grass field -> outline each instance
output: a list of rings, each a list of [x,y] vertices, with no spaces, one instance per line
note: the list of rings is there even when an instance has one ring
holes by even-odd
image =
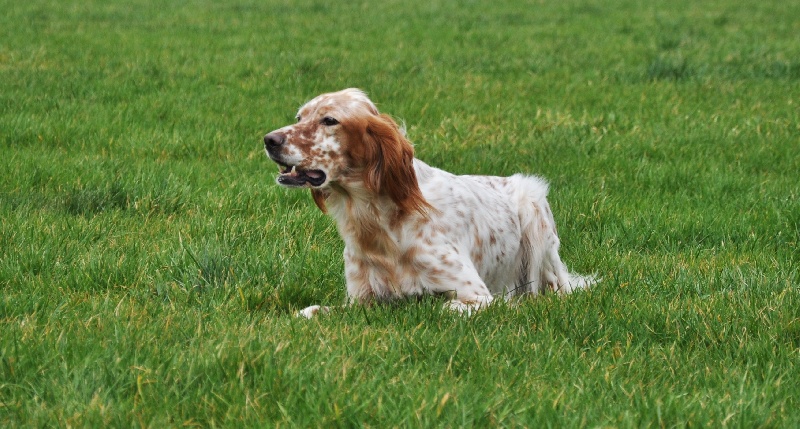
[[[0,427],[243,427],[800,427],[800,6],[800,2],[734,0],[643,2],[629,0],[312,2],[308,1],[0,1],[0,353]],[[521,171],[543,175],[552,183],[550,197],[562,241],[562,257],[572,270],[605,278],[595,289],[562,298],[552,296],[492,307],[469,318],[443,311],[441,301],[347,309],[309,321],[293,318],[295,310],[311,304],[339,305],[345,298],[340,240],[331,221],[316,210],[307,192],[290,192],[274,185],[277,168],[264,157],[261,136],[292,121],[297,107],[319,93],[354,86],[365,89],[384,111],[406,121],[419,158],[452,172],[506,175]]]

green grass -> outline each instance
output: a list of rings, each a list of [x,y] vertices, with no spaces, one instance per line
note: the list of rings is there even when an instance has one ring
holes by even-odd
[[[800,423],[800,82],[800,3],[783,1],[636,2],[632,1],[354,2],[172,1],[4,1],[0,1],[0,306],[0,426],[155,427],[173,426],[566,427],[797,427]],[[310,303],[337,305],[345,300],[341,244],[332,222],[317,211],[306,192],[285,191],[274,184],[276,169],[263,154],[261,136],[292,121],[297,107],[319,93],[353,86],[366,89],[382,110],[406,121],[420,158],[453,172],[505,175],[523,171],[548,177],[565,260],[573,271],[599,274],[605,280],[594,289],[563,298],[548,296],[512,306],[496,305],[468,319],[442,310],[440,301],[345,309],[308,322],[291,315]]]

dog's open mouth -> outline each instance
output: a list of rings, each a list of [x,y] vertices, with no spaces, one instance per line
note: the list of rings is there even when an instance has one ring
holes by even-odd
[[[309,184],[312,186],[320,186],[326,181],[326,174],[320,170],[307,170],[301,169],[295,166],[287,166],[279,163],[281,169],[280,174],[277,180],[279,184],[286,186],[299,187]]]

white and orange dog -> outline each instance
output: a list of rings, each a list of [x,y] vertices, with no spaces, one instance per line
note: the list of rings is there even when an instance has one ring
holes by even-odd
[[[428,294],[442,294],[448,297],[450,309],[469,312],[489,304],[495,296],[509,297],[526,293],[538,294],[550,291],[565,293],[591,285],[595,278],[570,274],[558,254],[559,242],[553,217],[546,199],[548,185],[542,178],[517,174],[510,177],[474,176],[457,176],[430,166],[414,157],[414,150],[404,133],[389,116],[381,113],[365,94],[356,88],[320,95],[303,106],[296,115],[297,123],[271,132],[264,137],[267,155],[281,167],[277,182],[285,187],[310,188],[315,204],[334,218],[345,244],[344,256],[347,291],[350,302],[367,303]],[[327,307],[310,306],[299,314],[309,318]]]

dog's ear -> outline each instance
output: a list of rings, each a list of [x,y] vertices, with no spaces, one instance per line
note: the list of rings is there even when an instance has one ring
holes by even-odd
[[[367,189],[376,194],[389,196],[399,207],[401,215],[416,211],[424,214],[430,206],[424,198],[420,190],[413,165],[414,153],[413,147],[400,131],[397,125],[388,115],[381,114],[376,116],[370,116],[363,137],[365,165],[363,180]]]
[[[327,210],[325,202],[328,196],[329,196],[329,192],[318,189],[311,189],[311,194],[314,202],[317,206],[323,213],[327,213]]]

